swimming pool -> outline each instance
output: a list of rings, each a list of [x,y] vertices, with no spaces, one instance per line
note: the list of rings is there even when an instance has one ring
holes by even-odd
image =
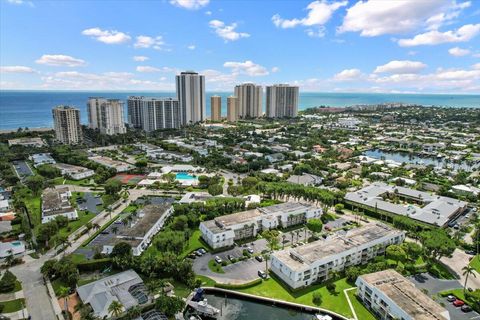
[[[16,246],[20,246],[23,244],[19,241],[14,241],[10,243],[12,244],[10,245]]]
[[[189,174],[190,173],[184,172],[180,172],[176,174],[176,180],[195,180],[198,179],[194,176]]]

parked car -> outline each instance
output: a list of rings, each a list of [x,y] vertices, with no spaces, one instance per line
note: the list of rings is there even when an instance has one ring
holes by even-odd
[[[192,259],[196,259],[196,254],[194,253],[190,253],[188,256],[188,258]]]
[[[258,272],[258,276],[263,279],[266,279],[267,277],[267,275],[264,271],[260,270]]]
[[[230,254],[226,257],[231,261],[234,259],[234,256]]]
[[[194,252],[196,256],[200,256],[199,257],[203,255],[199,250],[197,250]]]
[[[263,262],[263,260],[264,260],[262,256],[256,256],[255,259],[259,262]]]
[[[110,233],[107,231],[102,231],[101,234],[106,235]]]
[[[450,302],[454,302],[456,299],[457,298],[453,295],[448,295],[447,297],[447,301]]]
[[[198,251],[203,254],[205,254],[207,251],[203,248],[199,248]]]
[[[460,300],[461,299],[456,299],[453,303],[454,306],[456,307],[460,307],[464,305],[465,304],[464,301]]]
[[[471,255],[476,255],[476,252],[472,250],[468,250],[467,252],[466,250],[466,254]]]
[[[217,264],[221,264],[223,261],[219,256],[215,256],[215,258],[214,259]]]
[[[461,309],[462,311],[468,313],[466,312],[471,312],[472,310],[472,308],[468,305],[466,304],[462,306]]]
[[[254,252],[254,250],[250,247],[247,248],[248,253],[253,254]]]

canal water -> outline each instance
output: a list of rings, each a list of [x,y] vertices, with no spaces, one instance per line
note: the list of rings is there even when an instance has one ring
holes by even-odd
[[[206,294],[205,297],[210,305],[222,310],[222,314],[217,320],[257,320],[255,319],[264,320],[314,320],[314,314],[305,313],[283,307],[273,306],[248,300],[234,298],[230,296],[226,298],[224,295],[214,294]]]
[[[427,166],[432,165],[438,168],[444,168],[445,166],[448,168],[457,170],[462,169],[466,171],[471,171],[480,166],[478,163],[470,165],[465,162],[446,162],[445,158],[427,157],[419,157],[412,154],[400,152],[388,152],[377,149],[368,150],[363,153],[363,155],[373,158],[378,159],[392,160],[399,163],[418,164]]]

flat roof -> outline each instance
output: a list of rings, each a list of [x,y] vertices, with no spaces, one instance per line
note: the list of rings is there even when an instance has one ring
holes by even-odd
[[[140,209],[136,220],[134,219],[130,228],[123,229],[120,233],[117,234],[117,238],[122,237],[143,238],[148,231],[154,226],[157,221],[161,219],[172,206],[173,199],[171,202],[167,202],[160,204],[151,205],[147,205]]]
[[[399,215],[407,216],[413,219],[427,223],[442,226],[446,224],[452,216],[456,214],[461,209],[467,206],[467,202],[447,197],[435,195],[425,192],[408,188],[388,185],[381,182],[376,182],[364,188],[354,192],[350,192],[345,195],[345,200],[368,206]],[[423,203],[423,207],[413,204],[396,204],[383,199],[382,195],[387,193],[396,194],[416,200]]]
[[[70,203],[68,199],[62,199],[61,194],[67,192],[68,192],[68,188],[64,187],[56,189],[51,188],[45,189],[42,194],[42,216],[48,216],[60,214],[70,212],[74,210]]]
[[[394,270],[390,269],[382,271],[359,276],[364,282],[374,287],[383,293],[400,308],[414,319],[419,320],[430,320],[434,319],[441,320],[446,320],[447,318],[448,311],[434,301],[420,290],[410,281]]]
[[[396,235],[401,236],[404,232],[392,228],[384,224],[378,223],[372,223],[361,227],[350,230],[344,235],[336,235],[330,238],[318,240],[305,245],[276,252],[272,255],[293,270],[300,270],[307,267],[315,262],[338,254],[348,250],[371,242],[389,235],[394,236]]]

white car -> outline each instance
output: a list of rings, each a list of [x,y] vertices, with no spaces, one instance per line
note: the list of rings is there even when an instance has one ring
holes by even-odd
[[[214,259],[217,264],[221,264],[223,261],[219,256],[215,256],[215,259]]]
[[[316,314],[315,317],[316,320],[333,320],[333,318],[332,317],[328,315]]]

